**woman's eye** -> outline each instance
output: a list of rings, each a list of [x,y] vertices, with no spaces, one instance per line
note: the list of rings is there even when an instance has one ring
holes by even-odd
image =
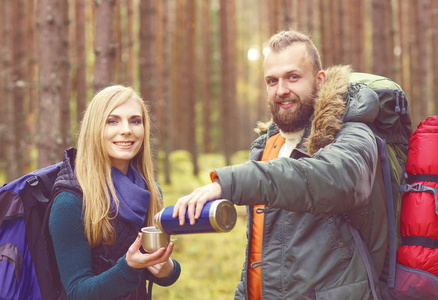
[[[136,119],[132,120],[132,123],[135,124],[139,125],[142,124],[142,120],[140,119]]]
[[[107,122],[107,124],[111,125],[116,124],[117,124],[117,120],[113,119],[108,119]]]

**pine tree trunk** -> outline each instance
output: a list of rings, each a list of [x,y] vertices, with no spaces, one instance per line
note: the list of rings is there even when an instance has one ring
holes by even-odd
[[[185,2],[181,1],[177,1],[175,5],[175,16],[173,24],[173,35],[172,40],[175,41],[172,45],[171,50],[172,59],[171,64],[171,68],[172,88],[172,103],[173,107],[172,111],[173,115],[172,117],[173,123],[173,132],[178,134],[173,135],[174,149],[181,149],[184,145],[184,133],[187,128],[183,118],[183,105],[182,101],[185,99],[184,95],[185,89],[183,86],[183,70],[181,62],[184,62],[185,42],[186,41],[184,33],[185,12],[184,7]]]
[[[411,104],[412,111],[411,118],[413,122],[414,126],[416,126],[420,120],[421,110],[420,87],[421,82],[419,82],[419,78],[421,80],[420,68],[419,61],[420,63],[419,48],[419,36],[418,36],[420,28],[418,27],[419,21],[417,0],[409,0],[408,4],[409,12],[409,43],[410,67],[411,97]]]
[[[97,92],[112,84],[113,78],[114,68],[115,50],[113,44],[114,22],[115,0],[101,0],[99,1],[95,1],[96,23],[95,32],[95,55],[94,78],[94,85],[93,83],[94,92]]]
[[[167,1],[162,1],[162,18],[161,20],[164,34],[162,35],[163,45],[164,66],[161,75],[160,73],[161,79],[166,88],[163,89],[163,95],[164,103],[166,103],[166,108],[164,112],[164,125],[161,129],[161,133],[164,153],[164,175],[166,184],[171,184],[171,175],[170,154],[173,149],[173,130],[174,126],[173,121],[173,104],[172,81],[172,77],[170,72],[172,64],[171,42],[167,37],[172,36],[171,31],[170,20],[168,19],[169,9]]]
[[[126,69],[127,67],[127,73],[126,78],[127,84],[132,85],[134,84],[134,64],[135,60],[134,53],[134,45],[135,41],[134,36],[134,9],[133,0],[127,0],[127,35],[128,51],[127,49],[128,57],[127,63]]]
[[[59,151],[62,153],[62,151],[72,146],[71,143],[70,109],[70,70],[69,47],[69,10],[68,1],[59,1],[60,9],[60,21],[58,30],[60,38],[60,47],[59,52],[60,68],[59,73],[62,84],[62,88],[60,90],[60,104],[61,118],[60,127],[61,143]]]
[[[194,1],[188,1],[187,10],[187,21],[186,25],[187,37],[187,46],[186,53],[187,51],[186,69],[187,71],[186,76],[187,82],[186,86],[187,90],[187,108],[188,134],[187,138],[188,144],[188,148],[192,156],[193,169],[193,173],[196,177],[199,173],[197,139],[196,126],[196,77],[195,73],[196,63],[195,43],[196,27],[196,7]]]
[[[1,40],[2,54],[2,61],[3,65],[2,72],[2,77],[3,91],[1,99],[3,109],[1,111],[2,117],[0,125],[1,140],[4,147],[1,147],[3,152],[6,175],[6,182],[19,177],[19,172],[15,161],[16,159],[14,147],[14,116],[13,83],[11,74],[12,66],[13,47],[12,46],[12,8],[9,1],[2,1],[2,21],[3,27]]]
[[[383,76],[387,75],[386,74],[386,46],[385,42],[386,42],[385,34],[386,30],[385,13],[385,5],[384,0],[372,0],[372,13],[373,35],[373,57],[372,55],[373,63],[373,68],[372,66],[373,73]]]
[[[61,89],[64,83],[61,83],[59,54],[61,47],[61,39],[59,30],[60,24],[60,11],[59,2],[55,0],[41,0],[38,2],[39,8],[39,15],[38,19],[39,29],[39,37],[38,41],[39,57],[38,63],[39,69],[39,112],[37,121],[38,131],[37,143],[38,149],[38,167],[43,167],[60,160],[63,154],[58,152],[62,143],[60,128]]]
[[[151,136],[150,140],[151,144],[153,161],[155,166],[157,166],[156,159],[157,155],[158,143],[157,135],[158,135],[157,127],[154,125],[157,121],[157,85],[158,83],[156,79],[157,69],[156,61],[157,57],[157,38],[156,34],[157,24],[157,2],[154,0],[140,1],[140,39],[139,62],[140,93],[149,107],[149,114],[151,121]]]
[[[419,76],[417,79],[417,83],[419,86],[419,96],[418,100],[420,101],[419,121],[421,121],[428,116],[428,104],[432,98],[427,86],[429,74],[433,70],[429,67],[432,63],[432,59],[430,51],[431,47],[429,31],[424,29],[430,28],[430,0],[418,0],[417,4],[418,8],[418,29],[417,34],[418,42],[417,46],[418,50],[418,72]]]
[[[433,61],[432,66],[432,70],[435,70],[433,73],[433,84],[432,88],[433,94],[434,103],[433,108],[434,106],[433,114],[438,114],[438,74],[436,70],[438,70],[438,59],[436,59],[438,56],[438,5],[438,1],[432,1],[432,6],[431,10],[432,14],[431,16],[432,24],[432,42],[433,46],[432,53]]]
[[[393,15],[393,11],[392,0],[384,0],[385,4],[385,15],[384,17],[386,25],[385,26],[385,55],[386,59],[385,66],[385,71],[384,76],[388,77],[394,80],[395,78],[395,57],[394,53],[395,41],[395,31],[394,27],[395,27]]]
[[[203,133],[203,144],[204,152],[208,153],[212,152],[211,129],[211,118],[212,88],[211,79],[212,49],[211,29],[210,14],[210,0],[204,0],[201,7],[202,11],[202,45],[203,43],[202,52],[203,57],[202,62],[202,72],[203,76],[201,76],[202,92],[202,103],[203,111],[202,115]]]
[[[76,26],[75,30],[76,36],[75,48],[76,56],[76,81],[75,79],[77,96],[76,99],[77,119],[77,123],[81,122],[82,114],[85,110],[87,99],[87,79],[86,66],[87,68],[86,59],[86,50],[85,27],[85,0],[76,0],[75,5]]]
[[[114,13],[114,32],[113,36],[114,46],[114,76],[113,81],[118,84],[124,82],[123,72],[122,55],[123,48],[122,37],[122,32],[121,7],[120,0],[115,0]]]

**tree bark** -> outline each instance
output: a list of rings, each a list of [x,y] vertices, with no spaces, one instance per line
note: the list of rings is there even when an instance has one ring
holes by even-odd
[[[11,125],[13,137],[13,149],[15,161],[9,163],[16,164],[16,170],[20,176],[24,172],[25,159],[27,162],[26,147],[29,137],[26,133],[26,117],[25,112],[26,90],[27,81],[26,74],[28,64],[25,55],[26,51],[25,46],[26,45],[23,41],[25,38],[25,4],[23,0],[17,0],[12,2],[12,29],[11,33],[12,37],[12,61],[13,67],[10,74],[12,82],[13,92],[13,122]]]
[[[149,114],[152,126],[151,127],[151,136],[150,140],[154,165],[157,166],[156,160],[158,145],[158,134],[157,127],[153,125],[157,123],[157,85],[158,83],[156,79],[157,69],[156,61],[157,57],[157,38],[156,34],[157,26],[157,1],[153,0],[148,0],[146,1],[140,1],[140,39],[139,64],[140,92],[143,98],[149,106]]]
[[[419,94],[420,110],[419,121],[421,121],[428,116],[428,110],[429,102],[432,99],[427,86],[429,75],[432,71],[429,67],[432,63],[432,58],[430,53],[431,45],[430,41],[431,41],[427,28],[430,28],[430,0],[417,0],[418,12],[418,17],[417,34],[418,42],[417,46],[418,50],[418,72],[419,76],[417,79],[417,83],[419,87]]]
[[[341,0],[340,7],[340,15],[341,29],[340,33],[341,37],[341,47],[343,51],[342,64],[351,64],[352,59],[351,56],[351,36],[350,31],[351,33],[350,21],[351,17],[349,9],[349,0]]]
[[[372,0],[372,13],[373,35],[373,69],[372,67],[373,73],[383,76],[387,75],[386,68],[386,38],[385,34],[387,29],[385,19],[385,5],[384,0]]]
[[[85,110],[87,99],[87,75],[86,70],[87,66],[86,57],[85,17],[85,0],[76,0],[75,5],[76,26],[75,30],[76,36],[75,48],[76,56],[76,94],[77,92],[76,100],[77,120],[77,124],[82,120],[82,114]]]
[[[187,71],[186,76],[187,98],[188,134],[187,138],[189,150],[192,156],[193,169],[193,173],[196,177],[199,173],[198,154],[197,136],[196,129],[196,74],[195,76],[196,60],[195,58],[196,54],[195,42],[196,28],[196,10],[195,1],[188,1],[187,10],[187,20],[186,24],[187,38],[187,52],[186,69]]]
[[[409,13],[408,2],[404,0],[398,0],[399,16],[399,25],[400,29],[399,33],[401,48],[401,69],[403,89],[406,94],[409,101],[410,107],[410,113],[412,117],[413,101],[411,88],[410,75],[410,66],[409,61],[410,57],[409,30],[410,25],[409,20]]]
[[[37,122],[39,130],[37,139],[38,153],[38,167],[43,167],[60,160],[63,151],[59,151],[62,141],[60,127],[61,89],[64,83],[61,81],[59,53],[61,48],[61,37],[59,36],[60,18],[61,13],[58,0],[41,0],[38,2],[39,8],[39,16],[38,20],[39,28],[39,37],[38,41],[39,57],[38,63],[39,67],[39,110]]]
[[[1,1],[0,4],[0,94],[4,96],[0,98],[0,105],[3,109],[0,110],[0,145],[6,145],[5,135],[6,127],[6,122],[5,124],[6,116],[6,112],[7,104],[4,98],[6,92],[5,83],[6,73],[5,66],[4,57],[6,53],[6,43],[5,38],[6,34],[5,30],[6,24],[5,25],[6,12],[6,1]],[[6,163],[5,148],[7,147],[0,147],[0,174],[2,174],[5,168]],[[2,185],[1,181],[0,185]]]
[[[98,0],[94,2],[95,4],[96,19],[95,36],[95,55],[94,78],[94,92],[97,92],[110,85],[113,81],[115,50],[113,40],[114,26],[113,22],[114,20],[115,0]]]
[[[201,82],[202,86],[202,103],[203,111],[202,115],[203,141],[203,145],[204,152],[209,153],[213,150],[211,138],[211,114],[212,90],[211,77],[212,51],[213,53],[211,34],[210,9],[210,0],[204,0],[201,7],[202,13],[202,52],[203,57]]]
[[[70,79],[70,70],[69,47],[69,6],[68,1],[59,1],[60,9],[60,21],[58,30],[60,38],[59,58],[60,62],[60,69],[59,73],[62,84],[62,88],[60,90],[60,109],[61,113],[60,132],[62,143],[59,150],[62,151],[72,146],[71,141],[70,111],[70,94],[71,90]]]
[[[333,58],[332,64],[341,64],[343,59],[343,54],[341,34],[341,18],[339,18],[340,6],[339,1],[330,1],[329,4],[330,19],[331,37],[331,55]]]
[[[164,112],[164,125],[161,129],[162,133],[162,141],[164,153],[164,176],[166,185],[171,183],[171,173],[170,154],[173,149],[173,130],[174,126],[173,121],[173,104],[172,81],[172,75],[170,72],[172,64],[171,45],[170,39],[166,38],[172,36],[170,22],[168,18],[169,13],[169,9],[167,1],[162,1],[162,11],[161,20],[164,34],[162,36],[163,48],[164,66],[161,75],[161,81],[166,86],[163,90],[163,95],[164,103],[166,103],[166,108]]]
[[[419,42],[419,32],[420,28],[418,27],[419,21],[417,0],[409,0],[408,4],[409,10],[409,39],[410,71],[411,93],[411,105],[412,111],[411,118],[415,127],[421,119],[421,95],[420,88],[421,82],[419,81],[422,77],[420,73],[420,69]]]
[[[351,20],[352,22],[351,26],[352,30],[351,29],[352,49],[352,63],[354,70],[362,72],[366,72],[365,46],[365,36],[364,32],[365,14],[364,0],[357,0],[356,4],[350,1]]]
[[[433,114],[438,114],[438,75],[436,71],[438,68],[438,59],[435,58],[438,57],[438,1],[432,1],[432,6],[431,10],[432,14],[431,16],[432,24],[432,43],[433,47],[432,52],[433,61],[432,66],[432,70],[436,70],[433,73],[433,84],[432,88],[433,94],[434,103],[433,110]]]
[[[395,80],[395,57],[394,53],[395,41],[395,27],[393,13],[393,9],[392,0],[384,0],[385,6],[384,11],[385,9],[385,14],[384,18],[386,23],[385,38],[385,55],[386,59],[385,66],[386,64],[385,76]]]
[[[333,61],[331,53],[331,38],[330,21],[329,6],[329,2],[325,1],[321,1],[319,6],[320,16],[321,22],[320,20],[321,43],[321,48],[322,46],[321,52],[322,58],[321,56],[322,63],[324,68],[333,64]]]
[[[2,144],[5,147],[0,147],[3,151],[6,174],[6,182],[19,176],[18,166],[15,162],[16,158],[15,154],[14,135],[15,128],[14,118],[13,82],[11,74],[13,66],[12,61],[13,52],[12,41],[12,8],[11,1],[3,1],[2,6],[2,18],[3,28],[1,40],[2,54],[2,59],[3,67],[1,71],[4,90],[1,99],[3,109],[1,110],[2,118],[0,121],[0,129]]]
[[[173,87],[172,92],[173,118],[172,116],[174,126],[173,131],[180,134],[173,135],[174,149],[181,149],[184,145],[184,133],[186,132],[187,126],[183,118],[183,105],[185,89],[183,86],[183,71],[181,62],[184,61],[185,45],[186,38],[184,32],[185,12],[184,7],[185,1],[177,1],[175,6],[175,16],[173,26],[173,35],[172,40],[174,41],[171,48],[172,62],[172,70],[171,74]]]
[[[127,0],[127,36],[128,48],[127,52],[128,56],[127,63],[126,69],[127,67],[127,73],[126,78],[127,84],[132,85],[134,84],[134,60],[135,62],[134,53],[134,45],[135,41],[134,36],[134,8],[133,1],[131,0]]]
[[[221,134],[226,163],[227,165],[231,164],[231,156],[237,143],[236,138],[235,115],[236,111],[235,90],[236,92],[235,81],[235,65],[234,61],[235,57],[235,30],[234,19],[235,13],[234,2],[230,2],[226,0],[220,0],[220,16],[221,38],[221,44],[220,42],[222,63],[221,68],[221,128]]]
[[[124,78],[123,71],[124,67],[122,63],[123,42],[122,41],[122,30],[121,5],[120,0],[115,0],[114,13],[114,31],[113,38],[114,44],[113,42],[114,50],[114,74],[113,81],[118,84],[124,84]]]

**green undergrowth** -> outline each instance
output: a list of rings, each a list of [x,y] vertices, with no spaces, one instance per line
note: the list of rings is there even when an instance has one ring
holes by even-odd
[[[244,260],[244,255],[246,244],[246,212],[245,207],[237,207],[238,217],[235,227],[228,233],[211,233],[178,235],[171,237],[175,244],[172,257],[181,264],[182,270],[180,278],[174,285],[167,287],[153,286],[153,299],[212,300],[233,299],[236,286],[239,281]],[[199,160],[200,171],[197,177],[193,176],[193,169],[190,154],[184,151],[175,151],[170,155],[171,167],[171,184],[165,186],[163,174],[159,173],[159,183],[163,191],[165,206],[174,205],[177,199],[190,193],[196,188],[211,182],[209,175],[210,171],[225,166],[225,160],[223,156],[216,154],[208,154],[200,155]],[[232,159],[233,164],[247,161],[248,152],[243,151],[235,154]]]

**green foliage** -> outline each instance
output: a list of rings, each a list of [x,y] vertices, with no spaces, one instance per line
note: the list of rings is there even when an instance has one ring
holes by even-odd
[[[240,279],[241,271],[244,261],[244,256],[246,244],[246,207],[236,207],[239,216],[234,229],[227,233],[212,233],[179,235],[171,237],[175,244],[172,258],[178,260],[182,268],[181,276],[175,284],[169,287],[153,286],[153,299],[181,299],[202,300],[209,299],[213,300],[232,299],[237,284]],[[213,170],[224,166],[225,160],[223,156],[216,154],[204,154],[199,156],[200,173],[198,177],[194,177],[190,154],[185,151],[175,151],[170,156],[172,185],[163,185],[163,174],[159,174],[159,182],[163,191],[165,206],[174,205],[178,198],[189,194],[196,188],[211,182],[209,173]],[[240,163],[246,161],[248,156],[248,151],[241,151],[233,155],[232,163]],[[160,170],[164,169],[160,165]]]

